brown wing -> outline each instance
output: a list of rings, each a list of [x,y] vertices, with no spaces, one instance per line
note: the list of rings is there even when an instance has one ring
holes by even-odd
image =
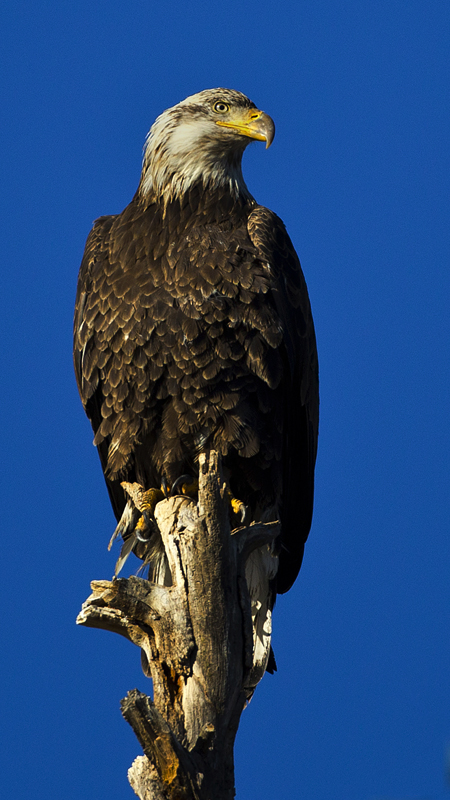
[[[318,364],[316,342],[310,304],[305,280],[296,253],[282,221],[272,212],[262,207],[257,207],[250,215],[248,223],[249,234],[263,261],[267,263],[273,274],[272,297],[283,327],[284,353],[284,373],[287,377],[283,382],[284,425],[283,440],[281,516],[282,524],[282,547],[277,583],[277,591],[282,594],[290,588],[300,569],[305,542],[310,529],[313,509],[314,471],[317,448],[319,407],[318,384]]]
[[[106,337],[102,335],[102,329],[111,325],[114,317],[114,310],[108,300],[108,294],[101,286],[101,275],[108,271],[109,257],[109,240],[111,228],[117,216],[105,216],[96,220],[87,240],[79,273],[74,318],[74,346],[73,350],[75,373],[80,396],[95,434],[99,430],[102,420],[102,409],[103,399],[100,372],[109,362],[112,354]],[[113,485],[107,480],[108,489],[115,514],[119,518],[126,500],[119,485]],[[102,440],[97,446],[104,473],[108,459],[108,440]],[[100,317],[104,314],[104,325]]]

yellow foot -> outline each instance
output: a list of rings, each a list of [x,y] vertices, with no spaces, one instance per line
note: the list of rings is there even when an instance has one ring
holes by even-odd
[[[163,500],[166,494],[162,486],[160,489],[152,488],[142,493],[138,507],[139,511],[144,512],[149,512],[153,515],[157,503]]]
[[[245,518],[247,513],[247,509],[244,503],[240,500],[234,497],[230,490],[228,490],[228,498],[232,513],[237,516],[241,525],[244,524]]]
[[[136,541],[140,542],[147,543],[151,535],[154,531],[154,525],[153,521],[155,508],[158,503],[165,498],[166,494],[164,485],[161,489],[153,488],[142,492],[139,499],[139,503],[136,503],[136,506],[141,513],[141,515],[134,529],[134,534]]]

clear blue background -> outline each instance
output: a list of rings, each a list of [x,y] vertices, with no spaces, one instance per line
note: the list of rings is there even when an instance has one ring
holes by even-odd
[[[276,606],[274,644],[279,672],[265,677],[243,718],[236,746],[237,798],[304,798],[311,800],[441,800],[448,797],[444,755],[450,735],[449,436],[449,64],[450,7],[445,1],[339,0],[284,2],[191,2],[4,0],[0,10],[1,39],[2,324],[2,655],[0,670],[2,698],[0,794],[16,800],[133,798],[125,773],[140,748],[119,710],[119,700],[134,686],[148,692],[135,647],[114,635],[75,627],[74,620],[92,579],[110,578],[116,556],[105,549],[114,524],[89,426],[78,398],[71,363],[71,325],[77,274],[86,236],[96,216],[121,211],[137,188],[144,137],[156,115],[193,92],[220,85],[243,91],[276,120],[277,135],[270,151],[255,143],[245,154],[244,172],[253,195],[282,216],[300,255],[310,291],[320,351],[322,412],[314,524],[299,581]]]

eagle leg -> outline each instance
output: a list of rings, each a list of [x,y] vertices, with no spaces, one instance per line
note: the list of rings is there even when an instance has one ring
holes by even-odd
[[[155,488],[151,488],[142,493],[139,509],[143,515],[148,514],[154,515],[154,511],[158,502],[164,499],[167,495],[164,484],[163,483],[160,489]]]
[[[115,539],[120,536],[124,539],[120,554],[115,567],[115,578],[119,574],[130,554],[134,551],[138,557],[142,558],[155,534],[156,526],[154,519],[154,511],[158,502],[164,499],[166,494],[164,485],[160,489],[152,488],[146,491],[137,483],[131,484],[123,481],[122,486],[130,498],[127,502],[121,518],[107,548],[110,549]]]
[[[142,493],[138,509],[142,513],[133,531],[136,541],[147,544],[155,529],[154,512],[157,504],[167,496],[166,488],[163,484],[160,489],[152,488]]]

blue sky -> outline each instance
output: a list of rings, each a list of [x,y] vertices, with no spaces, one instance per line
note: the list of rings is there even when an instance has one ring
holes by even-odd
[[[449,432],[449,62],[450,7],[444,2],[344,1],[229,3],[216,7],[206,2],[32,2],[4,0],[0,10],[1,52],[2,293],[3,565],[1,581],[4,653],[1,663],[3,734],[0,792],[16,800],[62,797],[66,800],[134,797],[125,774],[140,747],[119,712],[119,701],[130,688],[150,691],[133,645],[109,634],[75,627],[74,620],[92,579],[111,577],[115,556],[105,550],[114,524],[89,426],[78,399],[71,363],[71,326],[77,274],[87,234],[95,217],[120,211],[131,199],[139,178],[142,144],[153,119],[164,109],[200,89],[222,85],[243,91],[276,120],[277,134],[269,152],[255,144],[246,152],[243,171],[252,194],[283,217],[303,263],[315,316],[321,368],[321,424],[314,525],[296,586],[276,604],[274,641],[279,673],[264,678],[242,720],[236,746],[237,797],[251,800],[288,797],[327,800],[446,800],[444,753],[450,739]]]

